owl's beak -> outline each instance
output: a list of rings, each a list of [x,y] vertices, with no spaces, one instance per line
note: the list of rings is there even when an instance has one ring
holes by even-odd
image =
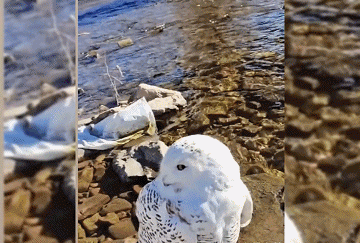
[[[167,187],[173,184],[166,181],[166,177],[167,176],[163,177],[162,182],[163,183],[165,187]]]

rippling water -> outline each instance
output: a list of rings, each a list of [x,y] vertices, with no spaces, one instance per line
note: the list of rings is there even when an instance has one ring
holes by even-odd
[[[65,69],[67,60],[64,51],[60,48],[59,38],[53,30],[54,24],[52,16],[49,13],[49,5],[47,5],[45,0],[41,5],[31,1],[17,1],[5,0],[4,23],[4,52],[14,57],[15,61],[11,64],[5,65],[5,78],[4,87],[7,92],[11,90],[12,94],[11,98],[8,96],[7,105],[12,106],[25,103],[39,96],[40,84],[40,79],[50,71],[56,69]],[[53,9],[55,15],[57,28],[62,34],[70,54],[74,57],[75,43],[75,0],[66,0],[64,1],[56,0]]]
[[[113,96],[114,92],[106,72],[105,59],[109,69],[110,74],[119,80],[115,82],[120,91],[124,84],[144,82],[152,84],[175,83],[181,81],[186,75],[191,75],[188,70],[184,68],[184,57],[195,55],[210,58],[214,55],[221,55],[222,49],[245,49],[253,51],[272,51],[283,55],[284,49],[284,19],[283,0],[253,0],[247,1],[225,0],[220,3],[216,1],[190,1],[182,0],[172,1],[168,0],[136,1],[127,0],[110,2],[86,8],[79,4],[79,51],[80,55],[79,64],[79,87],[83,88],[86,94],[79,96],[79,108],[84,108],[85,112],[94,111],[104,98]],[[117,40],[128,38],[133,40],[133,45],[120,49],[117,44]],[[87,51],[96,49],[103,58],[86,57]],[[119,72],[117,66],[121,67],[123,78]],[[158,31],[158,26],[162,26],[163,31]]]

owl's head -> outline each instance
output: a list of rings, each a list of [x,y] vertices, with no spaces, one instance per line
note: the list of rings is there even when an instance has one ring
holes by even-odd
[[[229,149],[221,142],[211,137],[203,135],[192,135],[180,139],[170,146],[162,161],[159,175],[157,179],[166,191],[174,195],[178,195],[189,192],[195,193],[198,191],[208,191],[209,193],[217,191],[223,191],[239,182],[240,178],[240,170],[239,166],[233,158]]]

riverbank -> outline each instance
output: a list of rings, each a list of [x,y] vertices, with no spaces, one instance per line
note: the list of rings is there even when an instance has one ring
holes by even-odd
[[[277,69],[283,61],[282,57],[270,52],[243,53],[236,51],[231,51],[218,60],[201,64],[203,68],[198,72],[194,66],[195,76],[184,80],[181,85],[171,87],[181,92],[187,101],[187,106],[179,110],[168,113],[155,115],[158,131],[158,136],[147,138],[158,143],[163,143],[168,146],[181,137],[193,134],[205,134],[217,138],[229,147],[236,161],[240,164],[242,179],[251,192],[254,202],[254,215],[252,223],[241,231],[239,242],[262,242],[265,238],[272,242],[279,242],[283,241],[284,173],[283,145],[284,141],[284,86],[281,76],[277,76],[273,69]],[[145,147],[144,151],[154,151],[146,148],[149,144],[143,145],[144,139],[140,139],[104,152],[92,153],[85,151],[79,159],[79,182],[82,186],[79,192],[79,242],[105,242],[111,240],[136,239],[136,230],[137,224],[134,212],[134,203],[140,190],[148,181],[147,177],[140,176],[135,180],[126,183],[122,182],[114,170],[113,165],[120,154],[142,162],[139,158],[124,155],[141,147]],[[250,63],[255,64],[268,64],[270,70],[250,71],[245,68]],[[155,157],[152,154],[143,154],[145,158]],[[160,154],[160,146],[154,146],[156,151]]]
[[[338,1],[329,2],[295,1],[286,1],[286,39],[287,43],[286,54],[286,146],[286,203],[288,212],[294,219],[304,234],[304,242],[358,242],[360,236],[358,230],[360,222],[359,165],[359,98],[359,43],[360,37],[358,11],[358,4]]]

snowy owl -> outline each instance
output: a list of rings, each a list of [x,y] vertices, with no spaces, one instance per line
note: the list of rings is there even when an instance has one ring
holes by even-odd
[[[237,243],[241,227],[247,226],[252,219],[253,205],[250,193],[240,178],[240,168],[233,158],[228,148],[218,140],[204,135],[193,135],[177,140],[167,151],[162,161],[158,177],[153,181],[145,186],[140,193],[136,204],[137,208],[136,212],[139,222],[139,243],[169,242],[176,243],[180,242],[195,243],[203,243],[208,242],[215,243]]]
[[[285,220],[284,218],[285,226],[285,243],[301,243],[303,242],[301,236],[301,234],[295,225],[292,219],[285,213]]]

